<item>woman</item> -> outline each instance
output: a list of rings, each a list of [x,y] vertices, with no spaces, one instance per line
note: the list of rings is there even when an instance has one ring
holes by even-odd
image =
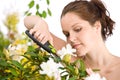
[[[89,1],[83,0],[78,0],[71,2],[68,5],[67,4],[63,10],[61,17],[61,24],[63,32],[66,37],[68,43],[70,43],[72,47],[76,49],[77,58],[74,59],[81,58],[85,61],[87,67],[90,68],[97,69],[95,68],[100,69],[100,72],[101,76],[105,76],[108,80],[119,80],[120,78],[120,58],[111,54],[108,50],[105,45],[105,41],[109,35],[110,36],[114,27],[113,27],[115,22],[109,17],[109,13],[103,4],[100,0],[93,0]],[[66,42],[49,32],[48,26],[45,21],[43,21],[40,17],[36,16],[29,16],[25,18],[24,23],[25,21],[25,26],[29,29],[31,34],[35,33],[34,34],[35,38],[44,43],[49,40],[54,46],[57,50],[61,49],[64,45],[65,47]]]

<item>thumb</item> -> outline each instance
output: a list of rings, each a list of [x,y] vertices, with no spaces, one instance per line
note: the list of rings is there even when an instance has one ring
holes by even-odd
[[[94,73],[91,68],[87,68],[86,71],[88,74],[89,75],[93,74]]]

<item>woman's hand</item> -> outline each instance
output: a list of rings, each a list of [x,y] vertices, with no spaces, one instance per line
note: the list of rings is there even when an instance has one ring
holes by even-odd
[[[91,68],[87,68],[86,71],[88,74],[89,75],[93,74],[94,73]]]
[[[52,45],[53,43],[53,39],[50,32],[49,31],[48,26],[46,22],[40,18],[39,21],[38,20],[32,29],[30,29],[30,34],[34,35],[35,38],[43,44],[47,42],[48,40]]]
[[[26,16],[24,19],[24,24],[26,28],[30,31],[30,34],[33,34],[35,38],[43,44],[48,41],[58,50],[59,50],[64,46],[66,45],[66,42],[53,34],[49,31],[47,23],[40,17],[35,15],[30,15],[32,16]]]

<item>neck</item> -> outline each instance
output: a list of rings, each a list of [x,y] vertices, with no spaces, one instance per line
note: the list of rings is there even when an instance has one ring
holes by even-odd
[[[86,67],[97,68],[99,68],[109,65],[111,61],[110,61],[112,57],[112,56],[106,48],[101,48],[101,49],[95,52],[91,53],[87,53],[87,54],[88,55],[84,56],[84,60],[86,65]]]

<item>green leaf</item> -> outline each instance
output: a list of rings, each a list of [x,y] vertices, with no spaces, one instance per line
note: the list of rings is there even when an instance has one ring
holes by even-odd
[[[11,63],[13,65],[21,70],[25,69],[23,67],[18,61],[12,60]]]
[[[85,71],[86,68],[83,60],[79,60],[80,64],[80,69],[81,71]]]
[[[49,8],[47,8],[48,13],[51,17],[52,15],[52,14]]]
[[[29,16],[33,13],[28,13],[27,16]]]
[[[17,77],[18,75],[15,68],[13,68],[9,67],[9,69],[13,75]]]
[[[4,66],[4,67],[8,65],[7,63],[8,62],[4,60],[0,60],[0,66]]]
[[[7,47],[8,47],[8,46],[10,43],[9,39],[5,38],[3,33],[0,31],[0,53],[4,51],[2,50]],[[1,57],[1,56],[0,55],[0,57]]]
[[[35,48],[32,46],[28,46],[28,50],[26,50],[30,52],[35,51]]]
[[[29,13],[29,10],[26,10],[28,11],[25,11],[24,15],[25,13],[25,15]]]
[[[47,14],[46,11],[43,11],[42,13],[42,17],[45,18],[46,18]]]
[[[34,5],[34,0],[33,0],[28,4],[29,8],[32,8]]]
[[[68,79],[69,80],[74,80],[78,79],[74,76]]]
[[[32,51],[29,55],[34,58],[38,56],[38,55],[33,52]]]
[[[51,3],[49,2],[51,1],[47,0],[46,1],[48,5]]]
[[[6,76],[0,75],[0,80],[7,80],[11,78],[12,76],[13,75],[9,74]]]
[[[39,15],[39,11],[36,11],[36,15]]]
[[[38,12],[40,11],[36,11],[36,15],[40,16],[41,17],[43,16]]]
[[[36,4],[36,8],[38,11],[39,7],[39,4]]]
[[[74,67],[71,65],[69,65],[65,67],[70,71],[70,74],[72,72],[73,74],[74,70]]]
[[[66,80],[68,75],[63,75],[62,77],[61,75],[61,80]]]

